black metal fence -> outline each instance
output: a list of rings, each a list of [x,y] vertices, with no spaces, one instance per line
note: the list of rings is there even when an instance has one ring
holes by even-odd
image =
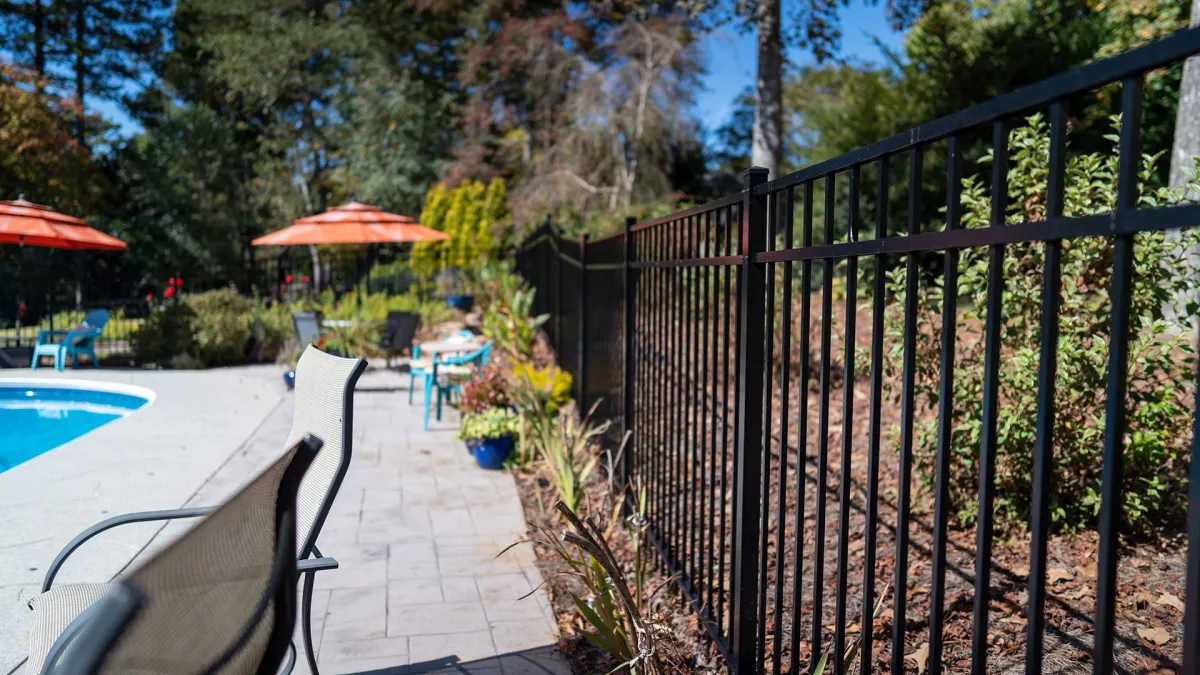
[[[235,274],[218,272],[187,274],[179,272],[162,279],[146,280],[120,273],[121,252],[82,252],[27,249],[0,261],[0,305],[0,348],[28,349],[35,344],[40,330],[67,330],[78,326],[87,310],[106,309],[111,315],[96,345],[101,355],[126,355],[132,352],[132,337],[153,307],[178,293],[193,293],[232,287],[248,297],[258,297],[270,302],[293,301],[320,291],[331,290],[337,295],[356,288],[359,292],[401,295],[415,287],[415,279],[406,269],[392,270],[386,266],[375,267],[375,263],[386,263],[398,258],[396,250],[349,251],[352,255],[323,261],[319,283],[307,248],[291,247],[266,254],[258,251],[247,267]]]
[[[1116,626],[1123,456],[1129,432],[1125,407],[1130,348],[1130,298],[1135,276],[1135,234],[1200,226],[1200,206],[1186,203],[1154,207],[1138,205],[1142,97],[1145,74],[1200,53],[1200,29],[1193,29],[1108,60],[1091,64],[772,181],[761,168],[746,171],[743,191],[594,241],[562,239],[547,225],[529,237],[516,255],[520,271],[538,290],[537,311],[552,314],[546,329],[564,366],[576,376],[583,408],[603,398],[602,413],[633,434],[618,477],[648,488],[650,533],[662,561],[735,673],[814,671],[824,654],[833,673],[845,670],[840,656],[856,644],[861,673],[912,666],[987,672],[989,661],[1004,672],[1080,671],[1129,672],[1142,668],[1126,658],[1140,650],[1179,672],[1200,673],[1200,506],[1200,463],[1192,462],[1183,627],[1169,637],[1176,651],[1169,654]],[[1092,629],[1077,634],[1047,629],[1047,605],[1059,613],[1067,606],[1048,586],[1059,312],[1063,243],[1086,237],[1110,237],[1112,257],[1095,263],[1111,272],[1102,469],[1092,612],[1071,610]],[[998,402],[1005,246],[1043,241],[1040,341],[1027,572],[1000,567],[993,558]],[[959,251],[978,247],[988,251],[983,374],[975,534],[965,546],[951,532],[946,498],[954,390]],[[1115,209],[1102,215],[1064,216],[1069,102],[1103,88],[1119,89],[1120,126]],[[932,512],[913,515],[914,432],[918,285],[937,277],[944,290],[935,440],[928,443],[938,465]],[[1027,114],[1047,113],[1049,142],[1044,219],[1006,224],[1009,131]],[[989,224],[963,228],[960,201],[966,137],[991,147]],[[889,301],[884,272],[904,265],[903,332],[885,352],[884,314]],[[1007,650],[988,638],[1000,619],[998,583],[1015,597],[1021,639]],[[934,151],[945,161],[945,208],[922,202],[923,170]],[[871,265],[869,345],[856,345],[858,264]],[[845,291],[839,308],[842,354],[833,353],[835,266],[845,264]],[[898,404],[884,397],[884,363],[899,358]],[[903,230],[889,226],[889,194],[905,202]],[[896,492],[881,495],[880,472],[885,464],[896,473]],[[955,661],[949,657],[946,625],[956,621]],[[899,448],[894,463],[880,450],[891,438]],[[947,568],[951,568],[956,601],[947,605]],[[871,224],[860,213],[860,201],[874,204]],[[819,281],[821,305],[813,308],[809,290]],[[924,232],[931,212],[945,226]],[[867,401],[866,413],[855,420],[855,399]],[[868,369],[855,361],[863,349],[869,356]],[[890,635],[875,635],[880,624],[890,624]],[[814,233],[814,211],[824,216]]]

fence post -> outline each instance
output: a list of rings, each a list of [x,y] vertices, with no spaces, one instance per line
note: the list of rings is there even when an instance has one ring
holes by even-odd
[[[552,242],[551,253],[553,257],[554,271],[554,303],[553,307],[555,331],[553,346],[556,354],[562,353],[564,346],[562,342],[562,323],[561,319],[562,313],[562,285],[561,281],[562,263],[561,252],[559,248],[560,236],[557,228],[550,226],[549,231]]]
[[[766,264],[756,261],[756,254],[765,250],[767,225],[767,196],[754,194],[754,189],[768,181],[768,169],[752,167],[744,172],[744,198],[740,237],[743,257],[738,282],[738,299],[740,314],[736,357],[740,363],[737,391],[737,406],[735,460],[738,472],[734,492],[734,517],[737,527],[731,583],[736,590],[732,617],[731,638],[734,672],[738,675],[749,675],[755,672],[757,660],[758,566],[761,505],[758,494],[761,477],[761,459],[763,435],[764,371],[767,366],[764,352]]]
[[[624,302],[623,306],[624,318],[623,366],[622,439],[628,438],[621,460],[621,490],[627,487],[633,468],[634,437],[628,434],[634,429],[634,402],[633,385],[635,376],[633,346],[635,333],[634,286],[634,274],[630,267],[634,256],[632,227],[638,222],[634,216],[628,216],[625,221],[623,276]]]
[[[586,232],[579,235],[579,249],[580,281],[578,289],[578,331],[576,343],[577,355],[577,371],[576,384],[578,388],[577,400],[580,408],[579,412],[581,416],[586,415],[589,409],[587,398],[587,323],[588,301],[587,266],[587,247],[589,236]]]

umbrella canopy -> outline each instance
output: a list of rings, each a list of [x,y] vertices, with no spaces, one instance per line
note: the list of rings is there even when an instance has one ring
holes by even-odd
[[[19,199],[10,201],[0,201],[0,243],[6,243],[55,248],[99,250],[124,250],[128,246],[118,239],[87,226],[83,220],[59,213],[45,206]]]
[[[412,218],[385,212],[376,207],[351,202],[342,206],[332,208],[322,213],[298,219],[291,226],[255,239],[251,243],[256,246],[274,245],[279,246],[313,244],[364,244],[432,241],[448,239],[449,235],[418,224]]]

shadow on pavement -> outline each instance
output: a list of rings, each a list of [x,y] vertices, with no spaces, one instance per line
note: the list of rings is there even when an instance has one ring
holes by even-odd
[[[458,674],[481,675],[570,675],[571,671],[562,656],[550,645],[476,660],[464,661],[453,655],[406,665],[360,672],[353,675],[443,675]]]

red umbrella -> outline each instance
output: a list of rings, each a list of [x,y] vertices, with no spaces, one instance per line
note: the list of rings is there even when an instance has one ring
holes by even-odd
[[[333,244],[364,244],[432,241],[449,239],[449,235],[418,224],[410,217],[385,212],[376,207],[353,202],[314,215],[298,219],[290,226],[251,241],[254,246],[276,245]]]
[[[0,242],[52,248],[102,250],[123,250],[128,247],[123,241],[87,226],[83,220],[59,213],[46,206],[31,203],[23,199],[0,201]]]

